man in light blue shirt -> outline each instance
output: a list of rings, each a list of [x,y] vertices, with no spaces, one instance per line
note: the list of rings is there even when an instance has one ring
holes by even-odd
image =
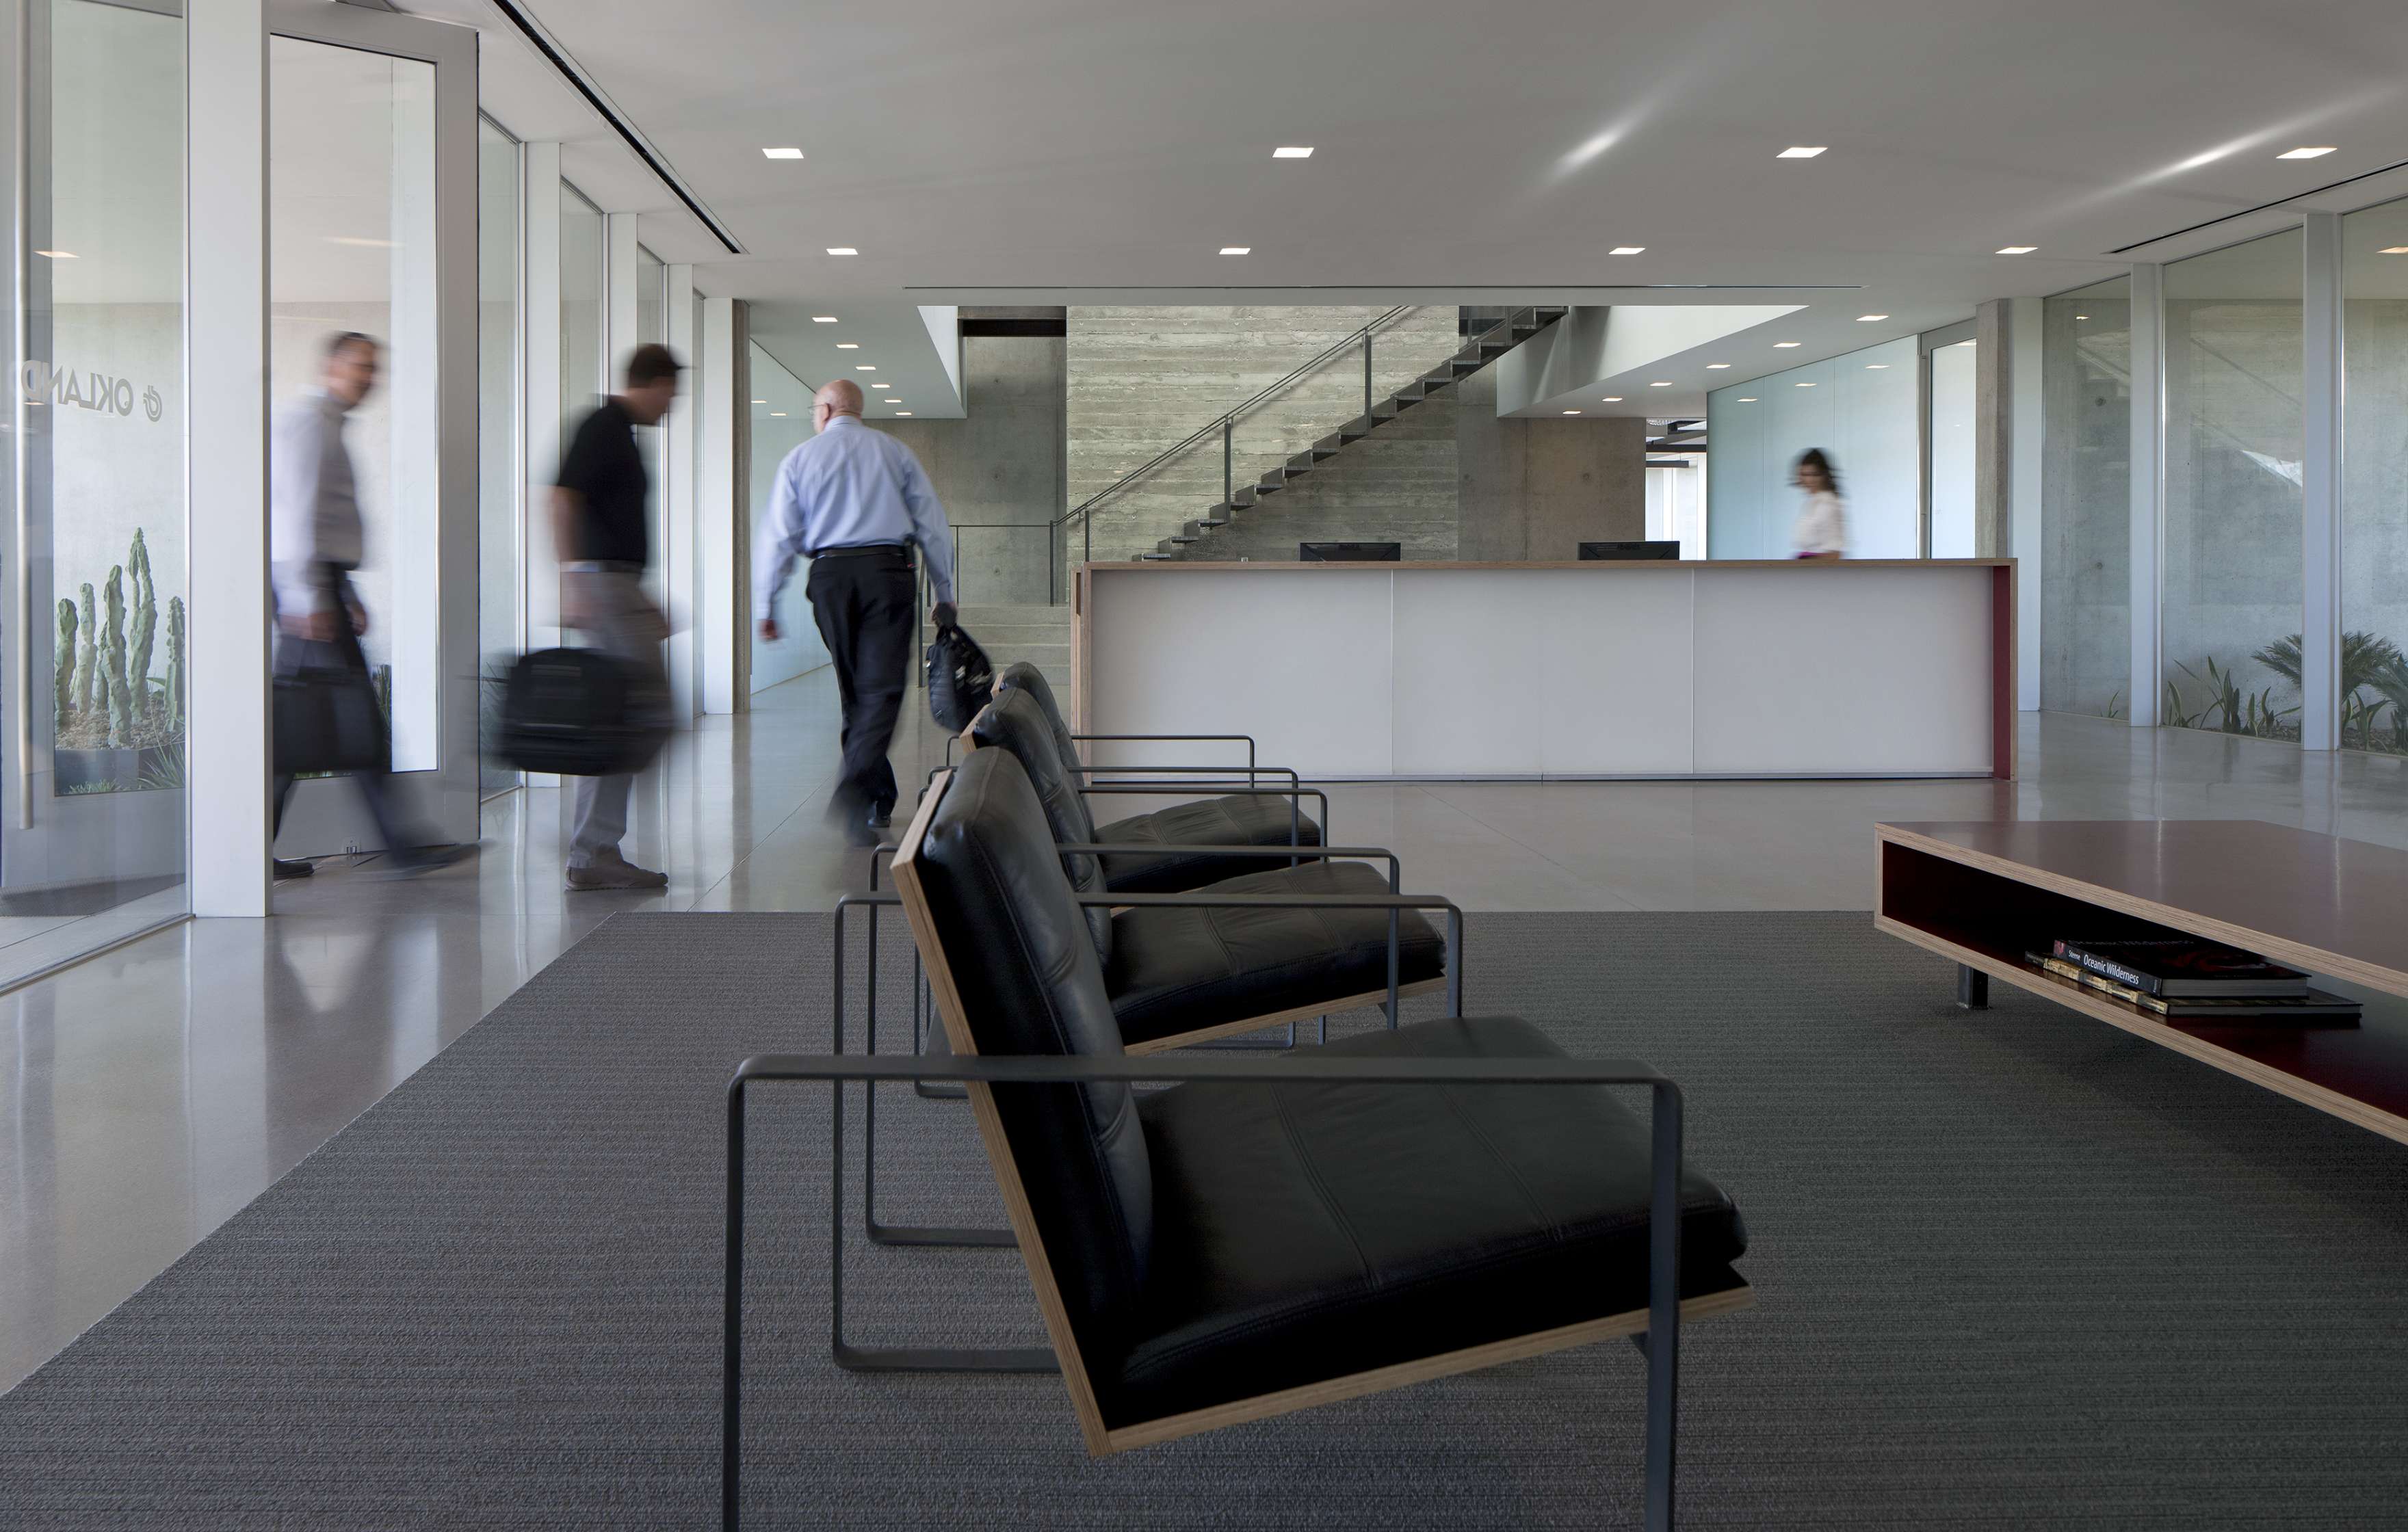
[[[821,387],[812,406],[816,435],[791,451],[778,469],[767,518],[757,533],[753,559],[755,612],[763,640],[778,641],[777,601],[797,555],[812,559],[805,588],[838,677],[843,716],[843,764],[829,812],[857,843],[871,843],[890,821],[899,790],[887,755],[899,713],[913,646],[914,580],[908,542],[915,539],[928,564],[939,625],[953,621],[953,589],[949,523],[922,466],[905,444],[862,422],[863,394],[849,379]]]

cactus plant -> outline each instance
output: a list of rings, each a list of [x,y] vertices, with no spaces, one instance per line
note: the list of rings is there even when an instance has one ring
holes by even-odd
[[[127,567],[132,590],[133,616],[126,677],[132,688],[133,704],[137,721],[149,710],[150,671],[157,623],[157,609],[150,558],[142,529],[134,531]]]
[[[72,600],[63,598],[58,601],[56,637],[53,652],[55,700],[55,726],[64,725],[73,709],[77,643],[79,623],[76,606]]]
[[[127,654],[124,629],[123,566],[112,566],[102,593],[107,632],[101,655],[110,747],[122,747],[134,744],[134,712],[126,668]]]
[[[88,713],[93,709],[94,682],[97,672],[97,648],[98,625],[94,589],[90,582],[81,585],[80,621],[81,641],[76,656],[74,682],[74,712]]]
[[[169,733],[180,738],[184,724],[185,663],[185,626],[184,605],[180,597],[171,596],[168,608],[166,648],[167,670],[165,702]]]

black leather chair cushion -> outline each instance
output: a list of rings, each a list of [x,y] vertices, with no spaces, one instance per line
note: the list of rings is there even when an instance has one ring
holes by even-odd
[[[970,723],[971,737],[980,750],[1001,749],[1018,758],[1039,800],[1054,839],[1063,843],[1096,843],[1098,838],[1077,780],[1065,767],[1045,712],[1025,686],[998,692]],[[1095,854],[1062,852],[1061,866],[1074,888],[1082,894],[1106,892],[1106,876]],[[1090,906],[1084,915],[1100,959],[1111,960],[1112,938],[1109,909]]]
[[[1152,1273],[1116,1379],[1103,1366],[1107,1421],[1124,1425],[1646,1307],[1650,1140],[1647,1122],[1604,1087],[1297,1085],[1269,1089],[1185,1086],[1140,1098],[1156,1207]],[[1440,1021],[1348,1038],[1326,1052],[1359,1055],[1470,1057],[1560,1054],[1543,1034],[1515,1017]],[[1739,1285],[1728,1264],[1744,1251],[1745,1233],[1732,1202],[1702,1174],[1687,1168],[1683,1188],[1684,1296]]]
[[[1321,843],[1321,828],[1311,816],[1295,809],[1291,839],[1293,798],[1249,794],[1221,795],[1115,821],[1098,827],[1090,823],[1087,836],[1060,835],[1062,839],[1130,844],[1132,852],[1105,857],[1105,886],[1114,892],[1182,892],[1260,869],[1260,860],[1199,857],[1144,852],[1142,847],[1184,844],[1246,846]],[[995,684],[998,700],[1010,690],[1024,693],[1043,720],[1059,761],[1076,766],[1082,759],[1048,682],[1034,665],[1019,661],[1007,667]],[[1076,882],[1080,873],[1065,864]]]
[[[1044,812],[1017,758],[1004,750],[978,750],[957,768],[911,861],[980,1054],[1118,1056],[1123,1050],[1093,942],[1065,878]],[[1129,1086],[997,1086],[993,1094],[1058,1284],[1083,1348],[1115,1345],[1149,1267],[1153,1218],[1148,1153]]]
[[[1145,846],[1178,845],[1266,846],[1322,843],[1321,829],[1309,813],[1296,812],[1297,838],[1291,842],[1291,797],[1240,794],[1184,803],[1098,826],[1096,841],[1130,845],[1131,851],[1108,853],[1102,858],[1105,885],[1112,892],[1182,892],[1262,868],[1263,858],[1223,858],[1146,851]]]
[[[1056,750],[1062,761],[1070,765],[1080,765],[1082,760],[1076,742],[1048,682],[1039,668],[1030,662],[1022,661],[1007,666],[994,685],[997,695],[1008,690],[1018,690],[1025,693],[1038,708],[1054,739]]]
[[[1385,989],[1388,914],[1375,909],[1153,908],[1128,909],[1114,916],[1111,955],[1104,974],[1124,1043],[1144,1042],[1251,1016]],[[1210,885],[1207,894],[1335,894],[1381,895],[1389,892],[1383,873],[1368,864],[1340,862],[1283,866]],[[1438,977],[1443,972],[1444,940],[1420,911],[1406,910],[1398,917],[1400,984]]]

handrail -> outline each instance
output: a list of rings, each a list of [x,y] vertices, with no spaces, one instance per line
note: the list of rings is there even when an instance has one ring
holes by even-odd
[[[1352,351],[1380,329],[1385,327],[1420,306],[1406,305],[1393,308],[1236,406],[1217,415],[1196,431],[1062,514],[1050,524],[1058,527],[1091,512],[1099,503],[1121,493],[1189,449],[1220,431],[1244,414],[1345,352]]]

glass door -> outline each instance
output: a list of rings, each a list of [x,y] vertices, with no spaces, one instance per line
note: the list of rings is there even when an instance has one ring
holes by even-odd
[[[479,545],[478,142],[471,36],[462,29],[375,11],[280,1],[272,9],[269,58],[270,388],[278,415],[329,408],[319,383],[331,343],[349,335],[376,340],[381,367],[373,392],[345,414],[343,432],[357,488],[364,543],[351,582],[365,620],[361,643],[391,724],[393,781],[404,819],[435,824],[450,838],[474,839],[479,782]],[[279,838],[279,854],[302,857],[377,845],[356,794],[336,782],[299,783]]]

